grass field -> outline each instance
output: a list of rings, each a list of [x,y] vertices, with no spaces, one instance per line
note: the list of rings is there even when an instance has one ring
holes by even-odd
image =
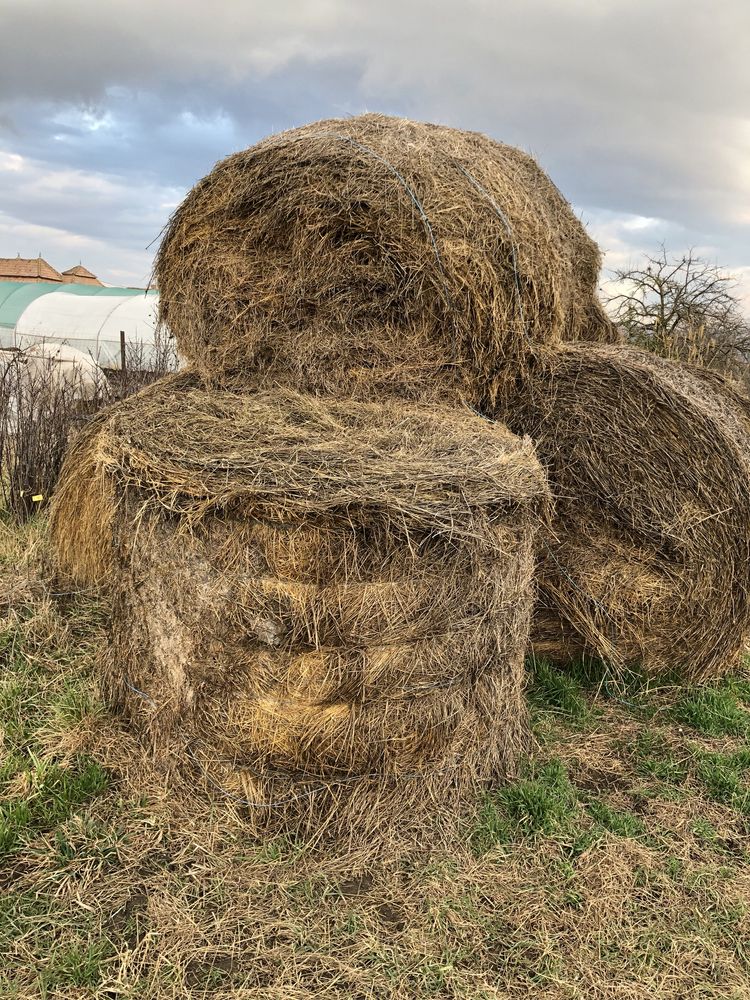
[[[239,811],[200,784],[170,788],[174,777],[150,760],[97,700],[95,659],[104,637],[107,610],[85,595],[48,595],[35,569],[45,552],[43,523],[22,530],[0,525],[0,997],[5,998],[358,998],[623,998],[747,1000],[750,983],[750,677],[738,676],[705,690],[684,689],[670,681],[599,684],[592,668],[564,674],[536,663],[530,683],[536,745],[517,780],[488,794],[465,819],[463,833],[451,847],[396,845],[384,860],[365,847],[337,855],[285,839],[259,844],[248,837]]]

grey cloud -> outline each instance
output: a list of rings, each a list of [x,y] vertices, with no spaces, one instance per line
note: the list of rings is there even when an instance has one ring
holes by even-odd
[[[47,0],[0,0],[0,130],[1,145],[45,163],[130,178],[134,197],[128,200],[123,240],[149,242],[152,217],[138,210],[138,191],[188,186],[220,157],[273,131],[320,117],[374,108],[481,130],[535,152],[566,195],[585,209],[659,217],[670,236],[679,232],[737,258],[750,228],[750,64],[744,48],[750,33],[750,7],[742,0],[730,0],[714,8],[689,0],[630,0],[528,0],[523,4],[482,0],[459,3],[442,0],[383,0],[378,4],[354,4],[345,0],[264,4],[217,0],[208,5],[193,0],[107,4],[85,0],[62,7]],[[25,201],[16,193],[13,212],[39,217],[43,209],[72,224],[79,204]],[[109,129],[87,130],[69,114],[77,109],[111,118]],[[96,227],[96,213],[83,211],[80,225]]]

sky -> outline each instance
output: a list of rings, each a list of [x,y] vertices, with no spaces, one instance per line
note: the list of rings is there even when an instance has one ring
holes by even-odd
[[[379,111],[481,131],[533,153],[603,247],[607,269],[628,266],[663,243],[676,254],[690,247],[738,275],[746,311],[750,314],[750,8],[748,0],[626,0],[296,0],[95,0],[0,0],[0,256],[43,256],[61,270],[81,262],[114,284],[146,284],[161,229],[187,190],[221,158],[274,132],[321,118]]]

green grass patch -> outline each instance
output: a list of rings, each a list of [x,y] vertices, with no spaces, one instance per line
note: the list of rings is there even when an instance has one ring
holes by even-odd
[[[107,789],[108,781],[107,772],[96,762],[81,756],[69,767],[64,768],[57,764],[38,765],[33,771],[25,772],[31,787],[27,795],[0,804],[0,860],[18,850],[29,838],[41,832],[50,832],[73,815],[78,808]]]
[[[562,717],[568,722],[585,723],[592,713],[577,678],[544,661],[536,661],[533,667],[533,680],[528,692],[528,697],[531,705],[540,710],[551,712]]]
[[[63,618],[48,604],[35,616],[31,611],[16,612],[1,623],[0,643],[5,655],[5,665],[0,677],[0,724],[3,736],[3,751],[0,769],[0,860],[16,853],[36,835],[55,831],[88,802],[106,790],[109,778],[101,765],[82,754],[61,761],[49,749],[52,734],[63,733],[101,709],[88,688],[86,669],[99,640],[100,609],[89,602],[89,606],[72,605],[70,622]],[[65,668],[73,661],[78,666],[74,674]]]
[[[642,821],[632,813],[628,811],[614,809],[604,802],[599,800],[595,800],[587,803],[587,809],[592,817],[603,829],[622,837],[636,838],[642,836],[645,831]]]
[[[750,765],[750,748],[745,748],[732,753],[709,752],[698,750],[694,755],[696,775],[706,788],[710,797],[716,801],[728,806],[745,816],[750,816],[750,790],[746,782],[746,773]]]
[[[670,785],[681,785],[686,779],[688,772],[687,766],[676,758],[663,734],[657,731],[646,728],[638,733],[630,749],[630,755],[637,773],[642,777],[653,778]]]
[[[47,968],[41,976],[43,988],[54,989],[65,987],[95,989],[103,979],[105,962],[113,955],[114,951],[111,943],[107,939],[95,941],[80,941],[52,953]]]
[[[750,705],[750,678],[745,674],[734,675],[723,680],[722,687],[734,694],[737,699],[745,704]]]
[[[532,681],[528,691],[529,703],[539,711],[551,713],[562,718],[569,726],[574,724],[583,728],[595,721],[602,713],[597,701],[610,701],[639,715],[649,708],[649,697],[653,680],[639,670],[632,668],[615,671],[610,665],[588,657],[584,657],[560,668],[543,660],[530,660],[528,667]]]
[[[714,846],[718,846],[718,834],[714,826],[709,821],[704,818],[699,817],[692,825],[692,832],[699,842],[707,845]]]
[[[481,808],[479,818],[470,838],[477,853],[483,853],[495,846],[542,835],[553,836],[571,832],[579,812],[577,797],[564,766],[557,758],[540,765],[528,767],[526,776],[486,796]]]
[[[730,686],[724,687],[710,687],[692,690],[678,701],[673,710],[675,720],[707,736],[750,736],[750,713],[740,707],[736,693]]]

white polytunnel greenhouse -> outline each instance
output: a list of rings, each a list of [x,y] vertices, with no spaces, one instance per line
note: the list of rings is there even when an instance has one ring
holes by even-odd
[[[90,357],[102,368],[119,368],[121,363],[121,330],[124,335],[128,359],[137,358],[140,367],[149,368],[155,363],[157,352],[156,336],[158,297],[157,292],[135,289],[72,285],[40,283],[0,282],[0,348],[21,350],[42,343],[67,345]]]

